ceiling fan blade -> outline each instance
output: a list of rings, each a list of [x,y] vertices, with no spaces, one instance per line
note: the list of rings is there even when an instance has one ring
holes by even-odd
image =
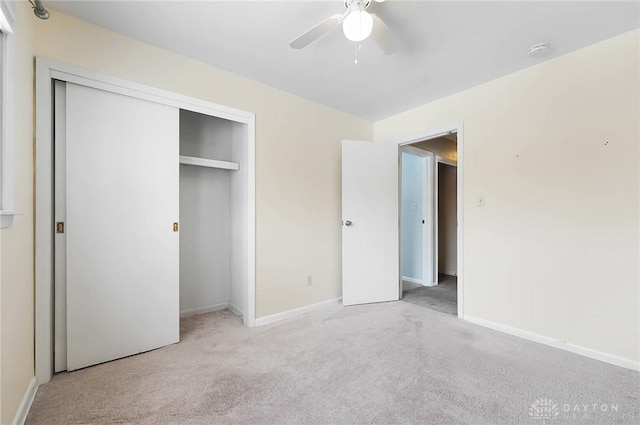
[[[289,43],[290,47],[296,49],[302,49],[312,42],[319,38],[323,35],[341,24],[344,15],[340,14],[335,14],[326,19],[304,33]]]
[[[373,27],[371,37],[385,54],[385,55],[389,55],[399,50],[400,44],[398,40],[378,15],[372,13],[373,18]]]

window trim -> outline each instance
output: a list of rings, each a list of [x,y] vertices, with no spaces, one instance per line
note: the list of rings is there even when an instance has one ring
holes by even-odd
[[[14,4],[4,0],[0,0],[0,121],[0,228],[9,228],[13,223],[13,217],[20,213],[14,209],[13,155],[12,146],[11,110],[8,106],[12,97],[10,81],[11,77],[11,63],[13,50],[14,14]]]

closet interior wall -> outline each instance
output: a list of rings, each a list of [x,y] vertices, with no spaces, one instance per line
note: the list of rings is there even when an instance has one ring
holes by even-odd
[[[238,170],[233,170],[180,164],[180,317],[228,308],[242,317],[245,306],[244,282],[246,273],[242,268],[247,266],[243,260],[242,241],[246,239],[245,213],[246,203],[243,197],[246,175],[241,163]],[[199,158],[240,163],[245,149],[243,142],[247,129],[245,124],[180,109],[180,155]]]

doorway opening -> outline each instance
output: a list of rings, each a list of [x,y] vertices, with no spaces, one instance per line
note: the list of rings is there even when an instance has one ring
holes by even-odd
[[[457,286],[458,266],[458,172],[457,167],[458,153],[456,132],[451,132],[437,137],[408,144],[401,147],[401,273],[401,299],[407,302],[448,314],[459,315]]]

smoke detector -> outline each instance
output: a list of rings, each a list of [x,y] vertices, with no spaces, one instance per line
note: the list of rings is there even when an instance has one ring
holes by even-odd
[[[533,57],[541,56],[542,55],[546,54],[549,50],[550,47],[548,43],[542,42],[540,42],[530,47],[528,52],[528,56]]]

